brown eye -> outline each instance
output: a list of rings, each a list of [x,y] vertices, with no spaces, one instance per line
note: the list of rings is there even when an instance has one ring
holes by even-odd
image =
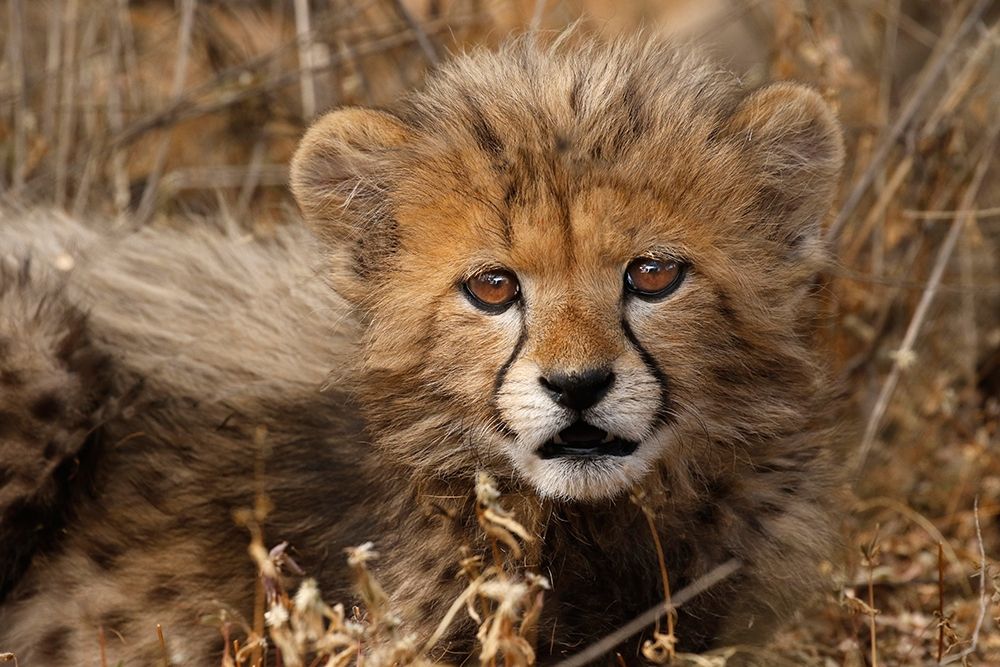
[[[467,295],[474,304],[483,310],[494,313],[498,313],[507,309],[519,296],[519,284],[517,278],[512,272],[500,269],[483,271],[464,282],[464,288]]]
[[[629,263],[625,273],[625,283],[628,290],[641,296],[646,297],[659,298],[667,295],[679,286],[683,279],[685,271],[685,265],[676,260],[660,260],[649,258],[638,258]]]

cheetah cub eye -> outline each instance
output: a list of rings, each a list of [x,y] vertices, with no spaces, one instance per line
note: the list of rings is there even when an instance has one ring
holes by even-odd
[[[513,272],[503,269],[491,269],[479,273],[466,280],[463,284],[463,289],[468,299],[477,307],[486,312],[493,314],[498,314],[507,310],[520,296],[520,287],[517,277]]]
[[[677,289],[684,279],[688,266],[679,260],[662,260],[645,257],[640,257],[631,261],[627,267],[624,275],[625,287],[627,291],[643,298],[653,300],[657,300],[665,297]]]

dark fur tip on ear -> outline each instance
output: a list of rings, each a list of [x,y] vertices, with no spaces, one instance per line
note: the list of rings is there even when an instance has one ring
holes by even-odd
[[[375,209],[380,207],[379,167],[388,151],[405,143],[409,133],[401,120],[386,112],[360,108],[344,108],[328,113],[311,126],[299,144],[290,166],[290,184],[292,192],[306,219],[320,236],[337,236],[347,231],[353,225],[352,218],[372,218]],[[371,207],[371,211],[348,211],[354,207]]]
[[[740,104],[731,120],[730,126],[735,138],[754,156],[761,181],[755,206],[772,234],[793,245],[819,238],[821,223],[830,206],[844,159],[843,137],[839,124],[830,108],[817,92],[803,85],[787,83],[777,83],[753,92]]]

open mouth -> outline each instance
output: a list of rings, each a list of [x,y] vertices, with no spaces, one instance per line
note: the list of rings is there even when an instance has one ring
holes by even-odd
[[[577,421],[573,424],[542,445],[537,452],[542,459],[567,458],[593,458],[609,456],[628,456],[636,450],[638,443],[618,438],[603,430],[581,421]]]

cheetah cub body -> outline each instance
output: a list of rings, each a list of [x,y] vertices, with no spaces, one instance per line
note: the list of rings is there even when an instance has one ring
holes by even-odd
[[[55,215],[8,215],[0,225],[3,254],[0,295],[0,648],[15,651],[25,666],[92,663],[104,627],[110,664],[146,664],[161,659],[154,627],[162,624],[172,662],[215,665],[223,652],[220,636],[199,618],[223,607],[250,614],[254,573],[232,511],[252,504],[259,482],[275,504],[265,528],[269,541],[287,540],[328,599],[349,599],[342,548],[373,539],[383,555],[376,570],[410,629],[428,635],[464,586],[455,569],[460,545],[483,551],[469,490],[476,471],[490,471],[533,539],[522,564],[552,579],[535,647],[543,663],[571,654],[660,601],[658,557],[640,504],[652,515],[675,590],[731,558],[743,564],[735,575],[681,607],[676,632],[685,651],[763,640],[821,579],[817,567],[832,551],[840,482],[833,389],[809,340],[812,278],[823,262],[819,233],[843,158],[839,128],[818,94],[788,83],[745,92],[733,77],[667,45],[624,41],[548,46],[517,42],[498,52],[460,56],[391,110],[335,110],[308,131],[292,164],[292,187],[313,236],[294,227],[252,243],[206,226],[185,233],[148,229],[127,236],[96,233]],[[441,645],[456,662],[472,651],[473,631],[459,623]],[[627,662],[638,660],[632,644],[619,650]]]

